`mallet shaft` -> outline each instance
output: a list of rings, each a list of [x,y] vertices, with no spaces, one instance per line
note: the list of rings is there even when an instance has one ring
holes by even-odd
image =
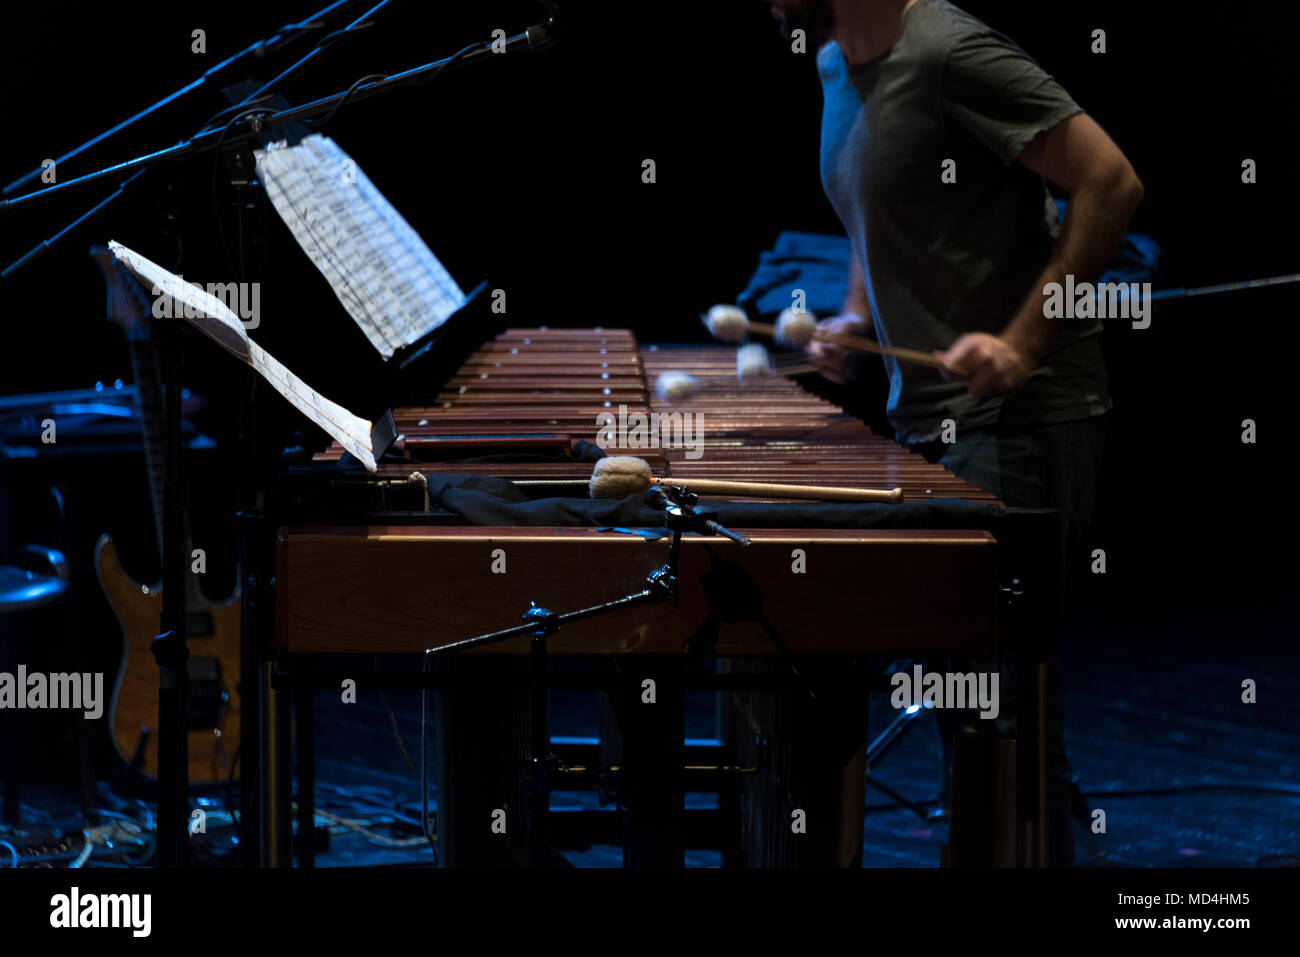
[[[822,341],[833,342],[853,350],[894,357],[899,360],[925,365],[937,369],[945,368],[944,364],[931,354],[918,350],[899,347],[886,346],[866,338],[843,333],[828,333],[820,331],[814,334],[814,338]],[[774,324],[750,321],[748,328],[753,332],[770,337],[775,337],[776,329]]]
[[[675,476],[655,480],[688,487],[694,491],[706,494],[728,494],[752,497],[791,499],[809,499],[823,501],[900,503],[903,498],[902,488],[889,490],[842,487],[830,487],[773,483],[749,482],[703,478],[697,479]]]

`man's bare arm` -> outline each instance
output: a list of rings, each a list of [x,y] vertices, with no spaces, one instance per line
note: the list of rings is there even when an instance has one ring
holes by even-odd
[[[969,389],[977,395],[994,395],[1022,384],[1032,370],[1052,348],[1061,333],[1061,322],[1044,317],[1043,288],[1049,283],[1064,283],[1067,275],[1074,275],[1077,282],[1090,281],[1101,272],[1120,244],[1144,190],[1132,166],[1108,135],[1087,115],[1080,112],[1033,139],[1018,157],[1020,163],[1068,192],[1070,199],[1063,227],[1050,261],[1001,335],[969,334],[961,337],[947,352],[938,355],[952,367],[964,370]]]
[[[1087,114],[1077,114],[1032,140],[1019,157],[1020,163],[1070,193],[1065,220],[1052,257],[1026,301],[1002,335],[1036,365],[1058,336],[1061,322],[1047,319],[1043,315],[1043,287],[1050,282],[1064,283],[1066,275],[1073,275],[1077,282],[1091,281],[1101,273],[1119,246],[1145,191],[1131,164],[1107,134]]]

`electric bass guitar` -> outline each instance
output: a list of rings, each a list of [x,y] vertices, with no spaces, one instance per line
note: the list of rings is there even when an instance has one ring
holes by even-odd
[[[192,570],[189,534],[185,536],[186,635],[189,647],[188,778],[193,783],[220,783],[233,778],[240,737],[240,697],[236,686],[241,664],[239,590],[222,602],[210,602],[202,593],[197,575]],[[111,535],[101,536],[94,552],[97,577],[122,630],[123,650],[110,707],[111,734],[117,755],[131,768],[147,778],[157,778],[158,669],[150,647],[160,628],[163,588],[137,582],[122,567]],[[163,479],[164,475],[163,394],[154,345],[149,332],[151,308],[138,281],[119,264],[109,249],[96,246],[91,253],[107,285],[108,318],[123,330],[128,343],[140,407],[144,446],[158,548],[162,555]]]

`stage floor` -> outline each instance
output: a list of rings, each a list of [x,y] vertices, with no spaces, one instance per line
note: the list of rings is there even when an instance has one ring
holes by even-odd
[[[1074,613],[1065,640],[1068,750],[1088,806],[1106,812],[1106,833],[1095,835],[1077,826],[1078,865],[1142,867],[1293,866],[1300,862],[1300,674],[1294,666],[1294,626],[1285,619],[1287,597],[1269,588],[1274,598],[1231,609],[1225,597],[1192,609],[1172,596],[1146,595],[1123,615],[1102,603]],[[333,820],[328,850],[318,855],[318,866],[428,866],[432,855],[412,830],[383,810],[418,819],[419,693],[386,692],[402,743],[399,747],[387,706],[373,694],[350,706],[318,693],[318,801],[321,809],[402,846],[382,846]],[[886,806],[884,796],[869,788],[863,857],[865,867],[937,867],[948,825]],[[938,795],[939,746],[934,720],[929,714],[872,771],[881,781],[918,803],[933,805]],[[73,788],[31,787],[23,793],[25,825],[29,832],[79,830],[77,794]],[[594,736],[595,693],[563,692],[552,700],[553,735]],[[687,737],[712,736],[713,709],[708,694],[693,694],[688,701]],[[621,867],[621,850],[613,845],[564,855],[576,867]],[[553,795],[553,807],[597,807],[595,794],[563,792]],[[686,853],[689,867],[720,866],[721,852],[697,850]],[[891,710],[885,694],[873,695],[873,731],[882,727]],[[1258,682],[1258,704],[1242,704],[1242,680]],[[688,806],[707,806],[713,795],[689,795]],[[214,847],[222,843],[216,813],[209,833]]]

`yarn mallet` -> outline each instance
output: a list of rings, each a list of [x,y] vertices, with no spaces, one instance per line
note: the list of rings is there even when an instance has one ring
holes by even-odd
[[[699,389],[699,383],[695,378],[683,372],[673,371],[663,372],[657,379],[655,387],[656,395],[662,400],[668,402],[680,402],[693,396]]]
[[[728,305],[715,305],[702,318],[710,333],[722,342],[743,343],[750,334],[769,336],[782,345],[801,348],[813,339],[837,344],[849,349],[881,355],[938,369],[950,368],[932,354],[918,350],[882,345],[867,338],[845,334],[818,332],[815,318],[808,313],[792,309],[785,310],[774,324],[751,321],[741,308]]]
[[[645,460],[632,456],[609,456],[595,462],[589,485],[591,498],[621,499],[634,494],[641,495],[653,485],[665,483],[686,486],[697,493],[778,499],[795,499],[837,502],[899,503],[903,501],[902,489],[883,490],[846,487],[832,487],[739,481],[673,476],[661,479],[654,477],[650,466]]]
[[[763,345],[756,343],[746,343],[737,350],[737,375],[740,382],[745,383],[761,377],[776,375],[796,375],[816,371],[817,367],[805,361],[798,361],[799,357],[787,354],[779,357],[771,357]]]

